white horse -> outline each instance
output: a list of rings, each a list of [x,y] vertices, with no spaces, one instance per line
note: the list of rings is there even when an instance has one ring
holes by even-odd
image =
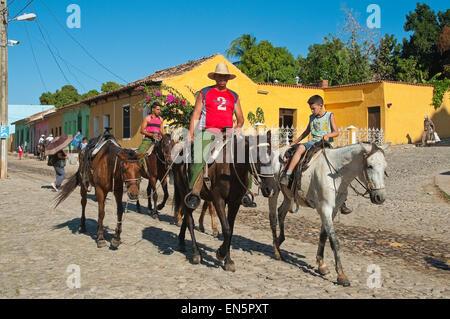
[[[327,275],[329,271],[323,260],[325,243],[328,237],[334,253],[336,271],[338,275],[337,284],[349,287],[350,283],[343,271],[339,254],[339,243],[333,225],[333,220],[341,206],[345,202],[351,182],[358,178],[362,183],[370,195],[371,202],[375,204],[382,204],[386,198],[386,194],[384,180],[385,170],[387,166],[383,152],[389,147],[390,143],[380,147],[375,144],[365,144],[361,143],[334,149],[323,149],[319,155],[311,160],[309,166],[303,173],[301,179],[301,186],[296,188],[295,195],[284,186],[280,187],[284,196],[283,204],[278,208],[278,219],[281,236],[277,237],[277,218],[276,214],[277,200],[280,188],[276,189],[274,195],[269,199],[270,221],[273,238],[273,243],[275,259],[282,259],[280,252],[280,246],[285,239],[284,234],[284,220],[288,211],[293,211],[293,203],[302,206],[315,208],[320,215],[322,223],[317,255],[318,270],[321,275]],[[272,167],[276,172],[280,172],[280,164],[276,152],[272,159]],[[277,151],[283,154],[289,147],[285,147]],[[275,173],[275,177],[278,182],[280,177]]]

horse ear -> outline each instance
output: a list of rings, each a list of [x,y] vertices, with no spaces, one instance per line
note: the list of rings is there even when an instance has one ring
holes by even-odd
[[[142,153],[144,154],[139,154],[137,157],[138,160],[144,157],[145,157],[146,153]]]
[[[391,145],[391,142],[390,142],[386,144],[382,146],[381,145],[381,149],[384,151],[388,149]]]

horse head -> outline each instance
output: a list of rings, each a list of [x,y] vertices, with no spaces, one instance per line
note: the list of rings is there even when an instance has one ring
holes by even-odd
[[[272,164],[272,155],[271,132],[270,130],[265,134],[259,134],[256,138],[256,144],[254,138],[248,139],[249,145],[249,160],[251,168],[251,173],[256,180],[261,190],[264,197],[271,197],[274,193],[277,186],[274,176],[274,170]]]
[[[172,155],[171,152],[173,147],[175,143],[172,139],[170,134],[164,134],[158,144],[156,148],[157,155],[161,162],[162,162],[166,165],[171,165],[173,161]]]
[[[127,194],[130,200],[137,200],[139,196],[139,187],[141,179],[141,168],[138,160],[146,155],[145,153],[138,155],[132,150],[124,150],[117,155],[120,160],[120,171],[122,179],[125,184],[127,188]]]
[[[380,147],[373,143],[371,144],[362,144],[365,152],[363,157],[364,161],[362,170],[360,174],[360,177],[364,182],[370,195],[371,202],[379,205],[385,202],[386,196],[386,192],[385,188],[384,177],[386,175],[386,170],[387,164],[385,159],[384,152],[391,144],[391,143],[386,144]]]

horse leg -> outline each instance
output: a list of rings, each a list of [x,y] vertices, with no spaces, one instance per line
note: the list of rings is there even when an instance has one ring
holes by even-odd
[[[280,231],[280,235],[277,239],[276,243],[278,251],[280,250],[280,245],[284,242],[285,238],[284,229],[284,224],[285,218],[288,212],[288,210],[291,204],[291,200],[285,197],[282,204],[278,210],[278,219]],[[281,253],[280,256],[281,258]]]
[[[225,212],[225,204],[224,200],[222,198],[214,200],[214,206],[218,215],[221,224],[222,232],[224,238],[224,242],[223,243],[217,251],[216,256],[219,261],[223,261],[227,255],[227,245],[226,243],[231,241],[231,233],[229,224]]]
[[[281,259],[281,255],[277,243],[277,218],[276,211],[277,201],[279,193],[279,190],[276,190],[274,194],[270,199],[269,197],[269,217],[273,240],[274,257],[277,261]]]
[[[205,232],[204,223],[204,218],[206,211],[208,207],[208,202],[205,200],[203,204],[202,209],[199,220],[199,230],[204,233]]]
[[[213,237],[218,237],[219,232],[218,231],[215,218],[215,210],[213,205],[212,202],[208,202],[209,212],[211,217],[211,221],[213,233]]]
[[[235,203],[228,203],[228,222],[230,229],[229,241],[223,243],[226,244],[227,254],[225,260],[225,270],[235,272],[236,269],[235,264],[231,258],[230,253],[231,239],[233,234],[234,226],[235,219],[240,206],[240,201],[239,201]]]
[[[318,270],[321,275],[326,275],[330,272],[324,262],[324,250],[326,242],[326,241],[328,237],[327,233],[325,229],[322,224],[318,247],[316,259],[318,264]]]
[[[82,215],[80,221],[79,233],[85,233],[86,231],[86,225],[85,223],[86,219],[85,214],[85,210],[87,202],[87,190],[83,187],[85,186],[81,186],[80,195],[81,193],[81,195]]]
[[[141,213],[140,207],[141,208],[139,200],[137,200],[136,205],[136,211],[139,213]]]
[[[164,208],[169,196],[167,184],[167,178],[166,180],[165,178],[164,183],[162,183],[162,190],[163,188],[164,195],[162,203],[157,206],[157,210],[159,211],[163,209]]]
[[[106,195],[103,190],[99,187],[96,187],[96,194],[98,202],[98,220],[97,241],[97,248],[101,248],[106,246],[106,242],[104,238],[103,221],[105,213],[105,203]]]
[[[343,268],[341,264],[339,252],[339,242],[335,233],[332,216],[332,211],[333,211],[332,207],[325,206],[318,210],[321,217],[322,222],[322,226],[325,230],[330,242],[331,247],[334,253],[335,261],[335,268],[338,275],[337,280],[337,284],[344,286],[350,286],[350,283],[343,271]]]
[[[198,264],[202,261],[202,257],[196,241],[194,230],[194,222],[192,214],[192,210],[188,210],[185,214],[184,218],[186,221],[186,223],[190,233],[192,242],[192,249],[193,253],[192,262],[194,264]]]
[[[147,191],[148,207],[148,211],[150,214],[153,210],[151,200],[151,188],[150,181],[149,179],[149,183],[147,187]]]
[[[115,191],[114,194],[116,200],[117,212],[117,225],[115,231],[115,235],[111,241],[111,245],[115,248],[118,248],[121,242],[120,235],[122,231],[122,221],[123,213],[122,198],[123,192],[121,191]]]
[[[179,239],[179,243],[178,247],[179,251],[184,252],[186,251],[185,245],[185,241],[186,223],[186,218],[185,219],[184,217],[181,225],[179,234],[178,239]],[[186,215],[186,213],[183,214]],[[181,211],[182,207],[180,210]],[[180,214],[181,216],[181,213]]]
[[[157,195],[156,187],[153,187],[152,190],[153,194],[152,196],[154,203],[154,208],[152,212],[152,217],[159,220],[159,216],[158,215],[159,213],[157,207],[158,193]]]

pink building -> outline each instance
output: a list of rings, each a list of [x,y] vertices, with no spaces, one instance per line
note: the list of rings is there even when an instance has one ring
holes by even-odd
[[[46,111],[35,114],[30,116],[28,124],[27,124],[30,128],[30,133],[32,134],[31,139],[31,152],[36,152],[36,148],[39,142],[41,135],[45,135],[46,138],[49,134],[48,129],[48,119],[44,116],[56,112],[55,108]]]

